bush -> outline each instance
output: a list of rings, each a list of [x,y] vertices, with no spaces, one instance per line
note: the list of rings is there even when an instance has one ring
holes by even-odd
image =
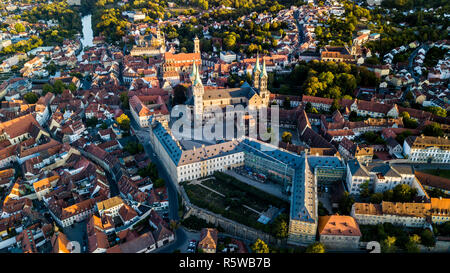
[[[24,99],[27,103],[32,104],[36,103],[38,101],[38,97],[35,93],[31,92],[28,93],[24,95]]]
[[[307,247],[306,252],[307,253],[325,253],[325,248],[323,244],[319,242],[315,242]]]
[[[420,235],[421,238],[421,242],[424,246],[429,247],[434,247],[436,243],[436,241],[432,232],[428,229],[424,229]]]
[[[155,180],[154,183],[154,187],[157,188],[164,187],[165,185],[165,180],[161,178],[159,178]]]

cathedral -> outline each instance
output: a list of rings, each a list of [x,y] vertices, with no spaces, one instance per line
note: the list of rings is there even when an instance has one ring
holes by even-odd
[[[145,36],[139,35],[135,45],[130,52],[130,56],[151,56],[149,57],[159,56],[163,55],[166,51],[164,34],[161,33],[159,26],[155,29],[155,32]]]
[[[188,100],[188,104],[193,105],[194,116],[199,116],[210,107],[217,106],[224,108],[228,105],[241,105],[248,106],[251,108],[258,109],[262,107],[268,107],[269,103],[270,92],[267,87],[268,75],[266,69],[265,59],[261,68],[258,55],[252,75],[253,81],[253,86],[250,86],[246,81],[241,87],[237,88],[219,89],[221,88],[209,88],[205,89],[203,85],[199,70],[194,62],[192,72],[190,76],[192,83],[190,92],[191,96]]]

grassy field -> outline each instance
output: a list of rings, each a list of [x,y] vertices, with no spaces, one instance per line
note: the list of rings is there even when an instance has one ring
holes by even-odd
[[[428,170],[421,170],[422,172],[427,173],[433,175],[439,176],[445,178],[450,179],[450,170],[441,170],[432,169]]]

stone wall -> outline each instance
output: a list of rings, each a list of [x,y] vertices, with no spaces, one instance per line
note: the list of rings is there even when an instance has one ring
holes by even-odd
[[[182,187],[180,188],[183,204],[187,211],[183,218],[186,218],[192,215],[204,220],[208,223],[210,223],[218,227],[219,226],[228,234],[233,236],[240,237],[251,242],[255,242],[258,238],[269,244],[275,245],[279,245],[283,244],[283,240],[277,239],[269,234],[265,233],[261,231],[244,225],[207,210],[191,204],[187,195]]]

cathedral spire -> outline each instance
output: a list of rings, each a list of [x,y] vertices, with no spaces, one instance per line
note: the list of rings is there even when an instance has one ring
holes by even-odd
[[[193,61],[193,65],[191,75],[190,73],[189,77],[191,80],[192,82],[196,76],[197,70],[196,64],[195,62],[195,58]]]
[[[266,77],[268,76],[267,74],[266,67],[266,63],[264,57],[263,60],[263,64],[262,73],[260,74],[260,78]]]
[[[195,68],[196,72],[195,79],[193,84],[194,86],[199,85],[203,85],[202,82],[198,67]]]
[[[259,58],[259,51],[257,54],[255,67],[254,68],[254,72],[259,71],[260,71]]]

